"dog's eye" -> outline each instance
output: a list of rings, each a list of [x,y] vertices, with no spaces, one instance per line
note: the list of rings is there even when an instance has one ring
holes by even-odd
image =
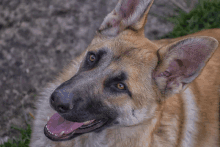
[[[91,52],[89,52],[86,57],[86,62],[85,60],[84,68],[88,70],[93,69],[96,65],[97,67],[97,64],[100,58],[98,54],[97,56],[97,53]]]
[[[88,52],[87,59],[87,63],[90,65],[94,65],[95,62],[96,64],[97,58],[97,57],[95,53],[90,52],[89,54]]]
[[[89,57],[89,59],[92,63],[93,62],[96,60],[96,56],[93,54],[92,53]]]
[[[90,70],[98,66],[99,64],[100,59],[102,59],[102,57],[106,52],[101,50],[101,51],[96,52],[92,51],[90,51],[87,53],[85,61],[83,66],[84,68],[84,70]]]
[[[125,89],[125,85],[121,83],[118,83],[117,86],[118,89],[123,90]]]

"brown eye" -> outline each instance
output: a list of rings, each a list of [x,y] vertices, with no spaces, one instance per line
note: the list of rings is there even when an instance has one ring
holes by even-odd
[[[90,61],[93,62],[97,59],[96,58],[95,55],[90,55],[89,58]]]
[[[118,83],[117,86],[118,89],[123,90],[125,89],[125,87],[122,83]]]

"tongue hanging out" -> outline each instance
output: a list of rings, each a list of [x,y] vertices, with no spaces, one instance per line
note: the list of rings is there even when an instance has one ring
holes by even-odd
[[[83,125],[85,125],[91,123],[93,120],[82,123],[73,122],[69,121],[66,120],[57,113],[55,113],[49,120],[46,126],[47,129],[49,133],[56,136],[57,137],[61,137],[65,135],[73,133],[75,130],[79,128]]]
[[[45,126],[44,129],[44,134],[50,139],[54,141],[62,141],[71,139],[76,137],[85,133],[88,133],[96,130],[100,128],[106,124],[108,120],[107,118],[103,118],[95,120],[91,120],[81,123],[77,122],[73,122],[66,120],[57,113],[55,113],[49,120]]]

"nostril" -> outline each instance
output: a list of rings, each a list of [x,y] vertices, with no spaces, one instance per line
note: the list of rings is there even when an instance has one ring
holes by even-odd
[[[51,102],[54,103],[55,102],[55,98],[52,94],[51,98]]]
[[[63,106],[58,106],[57,109],[58,112],[63,113],[67,112],[69,109],[69,107]]]
[[[52,94],[50,98],[50,103],[52,107],[55,107],[55,96]]]

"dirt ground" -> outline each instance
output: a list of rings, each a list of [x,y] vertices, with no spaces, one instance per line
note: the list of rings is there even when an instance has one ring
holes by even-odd
[[[7,137],[14,137],[19,133],[11,128],[11,126],[15,126],[23,128],[27,127],[27,123],[31,124],[33,119],[30,114],[30,113],[34,115],[35,103],[39,91],[45,86],[47,82],[52,80],[55,75],[72,59],[79,55],[87,46],[90,42],[103,19],[114,7],[118,0],[33,0],[0,0],[0,139]],[[171,31],[174,25],[158,16],[169,17],[177,13],[174,10],[175,6],[168,0],[155,0],[155,2],[151,9],[146,27],[146,36],[150,39],[156,39]]]

